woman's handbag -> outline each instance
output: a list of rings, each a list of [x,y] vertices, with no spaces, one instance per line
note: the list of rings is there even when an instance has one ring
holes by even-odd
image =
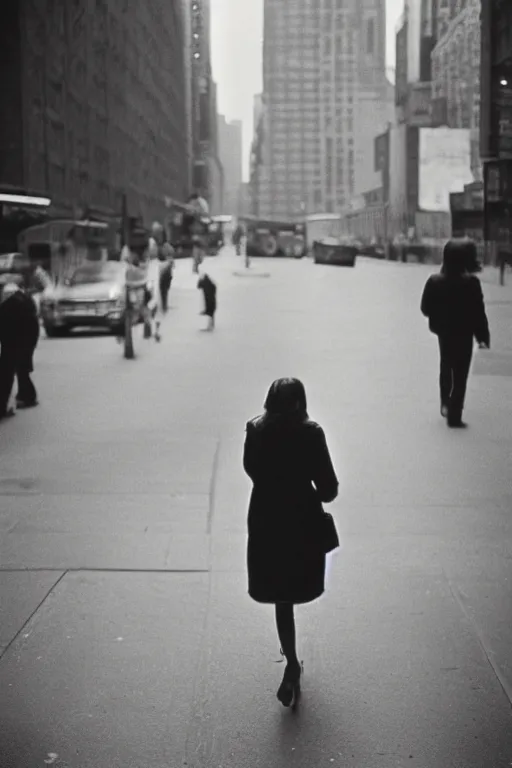
[[[322,510],[320,520],[320,538],[323,550],[326,554],[339,547],[340,544],[333,516],[329,513]]]

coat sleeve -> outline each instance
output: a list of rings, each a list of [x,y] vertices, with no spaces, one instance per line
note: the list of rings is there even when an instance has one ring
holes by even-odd
[[[30,311],[30,332],[31,340],[35,349],[37,345],[39,340],[40,334],[40,327],[39,318],[38,314],[37,307],[32,297],[28,296],[29,301],[28,304]]]
[[[432,289],[433,285],[431,279],[429,278],[426,283],[422,295],[420,307],[422,314],[426,317],[430,318],[432,311]]]
[[[473,281],[474,289],[474,308],[473,312],[474,320],[474,335],[478,343],[483,343],[490,347],[490,333],[488,319],[486,313],[484,299],[480,281],[475,277]]]
[[[328,448],[324,431],[319,425],[314,429],[314,440],[312,456],[312,479],[321,502],[330,503],[337,497],[338,493],[339,483],[332,462]]]
[[[244,470],[251,480],[254,482],[257,476],[258,456],[258,451],[256,443],[257,434],[253,424],[249,421],[246,426],[246,432],[243,456],[243,464]]]

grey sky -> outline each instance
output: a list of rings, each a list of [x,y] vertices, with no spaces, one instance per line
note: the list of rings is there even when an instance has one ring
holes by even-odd
[[[250,144],[252,139],[252,120],[253,96],[262,90],[261,52],[263,25],[263,0],[211,0],[212,18],[212,55],[213,75],[218,85],[218,111],[229,119],[241,119],[244,124],[244,180],[248,175],[248,161]],[[387,58],[388,66],[394,66],[394,39],[396,23],[403,10],[404,0],[386,0],[387,12]]]

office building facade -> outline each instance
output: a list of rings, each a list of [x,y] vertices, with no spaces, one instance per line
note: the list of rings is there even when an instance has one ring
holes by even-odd
[[[218,115],[218,155],[223,168],[224,180],[224,196],[223,201],[224,213],[236,216],[239,215],[239,207],[240,187],[242,183],[243,159],[242,138],[242,122],[238,120],[229,122],[223,115]]]
[[[434,119],[436,123],[453,128],[467,128],[471,130],[472,140],[472,169],[476,180],[481,180],[481,167],[479,151],[480,105],[480,61],[481,39],[480,26],[481,0],[467,0],[463,7],[444,28],[444,33],[437,42],[432,54],[432,92]]]
[[[482,3],[481,87],[480,144],[481,156],[484,163],[484,239],[495,244],[497,254],[504,251],[512,261],[512,5],[502,0],[489,0]]]
[[[126,194],[129,213],[148,223],[165,215],[165,196],[184,199],[188,185],[183,14],[179,5],[162,0],[151,3],[127,4],[118,0],[93,4],[86,2],[40,4],[31,0],[21,0],[2,7],[0,90],[2,120],[0,124],[1,187],[52,198],[52,212],[59,215],[91,214],[106,217],[120,215],[122,196]]]
[[[373,140],[386,126],[385,117],[380,124],[378,105],[385,103],[389,95],[385,73],[385,0],[315,0],[287,0],[266,0],[264,10],[263,76],[265,109],[264,126],[264,159],[259,178],[259,215],[286,218],[300,218],[307,212],[335,212],[348,205],[357,191],[357,162],[363,152],[357,136],[368,122],[368,110],[358,108],[362,92],[372,101],[377,120],[367,151],[372,152]]]

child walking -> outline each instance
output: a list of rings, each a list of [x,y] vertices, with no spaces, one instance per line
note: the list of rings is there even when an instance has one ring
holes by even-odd
[[[215,326],[215,314],[217,306],[217,301],[216,297],[217,289],[216,285],[206,273],[199,278],[197,287],[203,291],[205,306],[205,310],[200,314],[205,315],[209,318],[208,331],[212,331]]]

